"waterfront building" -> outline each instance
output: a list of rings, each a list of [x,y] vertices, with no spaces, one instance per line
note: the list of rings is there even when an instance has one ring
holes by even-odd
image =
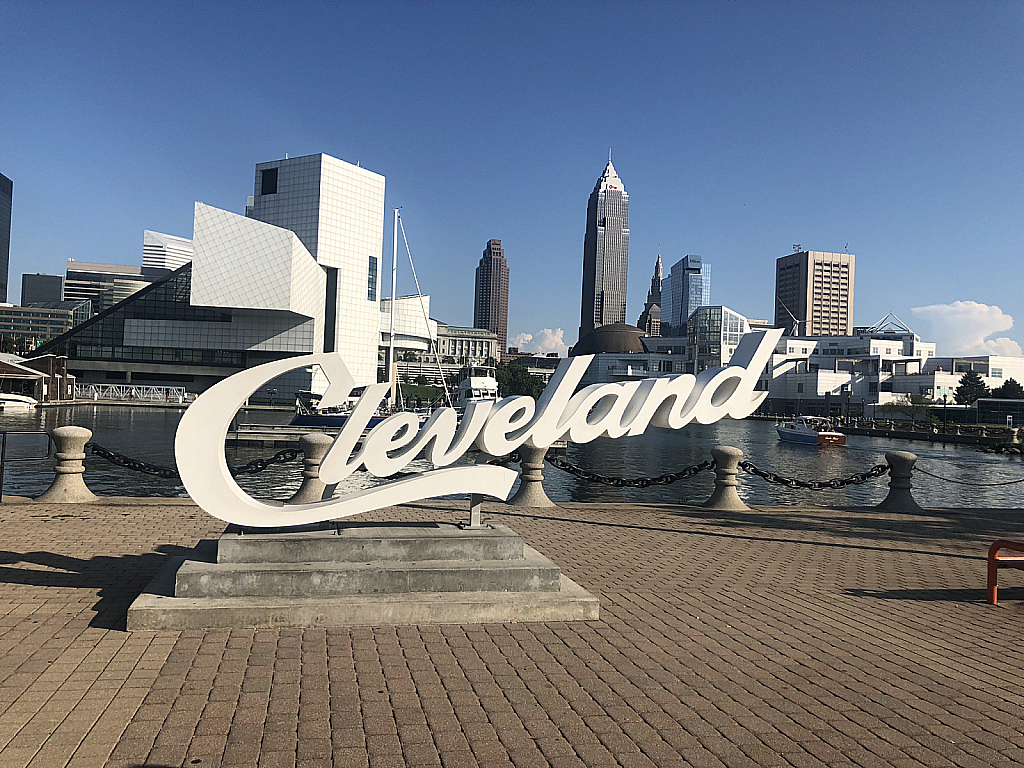
[[[697,308],[686,321],[687,336],[686,365],[684,372],[696,374],[707,369],[727,365],[740,342],[741,337],[750,331],[746,318],[725,306],[703,306]]]
[[[853,334],[853,315],[855,259],[854,254],[807,251],[799,251],[776,259],[775,326],[788,329],[787,333],[796,336],[848,335]]]
[[[257,164],[255,174],[254,193],[246,207],[246,215],[250,218],[292,231],[321,268],[325,276],[323,349],[340,352],[357,382],[371,383],[376,380],[380,324],[380,263],[383,241],[385,177],[323,153]],[[318,387],[327,384],[318,380]]]
[[[610,324],[625,324],[628,262],[629,229],[628,220],[628,195],[610,159],[588,200],[587,219],[584,248],[581,312],[580,340],[597,327]]]
[[[672,266],[667,279],[669,289],[663,291],[662,319],[663,333],[681,336],[686,334],[686,323],[688,319],[698,307],[711,305],[711,265],[698,255],[687,255]]]
[[[529,354],[518,357],[509,364],[525,368],[530,375],[540,378],[547,384],[554,374],[561,360],[557,352],[543,354]]]
[[[239,370],[282,358],[322,351],[326,275],[293,232],[196,202],[194,211],[194,259],[36,350],[37,354],[49,353],[68,357],[68,369],[82,383],[135,383],[183,387],[197,393]],[[253,395],[253,401],[270,399],[272,392],[289,393],[311,389],[313,373],[301,368],[275,380]]]
[[[36,302],[59,302],[63,300],[63,291],[64,279],[62,275],[55,275],[36,273],[34,274],[22,274],[21,295],[21,306],[27,306]]]
[[[63,293],[64,300],[91,300],[93,311],[97,313],[109,308],[160,278],[168,275],[168,270],[147,268],[139,266],[84,262],[69,259],[67,262]]]
[[[0,302],[7,302],[8,292],[9,264],[13,198],[13,181],[0,173]]]
[[[821,336],[782,336],[762,376],[760,388],[770,393],[761,410],[772,413],[818,415],[872,415],[876,406],[889,404],[904,395],[922,395],[940,402],[943,393],[952,400],[953,376],[930,376],[930,384],[923,378],[927,371],[935,371],[935,343],[923,342],[917,334],[890,315],[872,327],[858,327],[849,335]]]
[[[72,400],[75,396],[75,377],[68,374],[66,367],[66,359],[52,355],[44,355],[30,359],[7,353],[0,353],[0,392],[31,397],[40,402],[54,402]]]
[[[146,230],[144,234],[143,255],[142,264],[144,268],[171,270],[177,269],[192,260],[194,251],[193,242],[189,239],[152,231]]]
[[[474,327],[490,330],[496,334],[498,341],[496,360],[500,358],[500,354],[507,346],[507,328],[509,281],[509,270],[500,241],[493,239],[488,241],[475,273],[474,322]]]
[[[661,312],[663,279],[663,267],[660,253],[658,255],[651,284],[643,310],[638,320],[637,326],[643,330],[646,337],[656,337],[661,335]]]

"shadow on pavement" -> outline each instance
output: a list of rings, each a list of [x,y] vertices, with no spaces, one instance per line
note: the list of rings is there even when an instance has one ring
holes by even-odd
[[[193,549],[175,545],[159,545],[156,552],[116,556],[103,555],[85,559],[44,551],[22,553],[0,550],[0,582],[45,587],[97,590],[99,598],[93,607],[97,614],[90,622],[90,626],[125,631],[127,610],[131,603],[144,589],[168,557],[188,555]],[[19,564],[43,567],[15,567]]]
[[[932,601],[986,603],[986,590],[983,583],[984,577],[983,572],[980,576],[983,585],[977,589],[898,589],[886,590],[852,589],[846,590],[846,594],[854,596],[888,600]],[[1024,600],[1024,587],[999,587],[999,602]]]

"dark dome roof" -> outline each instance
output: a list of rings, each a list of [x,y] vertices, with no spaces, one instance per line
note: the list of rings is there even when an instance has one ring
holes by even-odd
[[[647,351],[642,342],[643,331],[635,326],[622,323],[616,323],[598,327],[582,338],[570,351],[570,356],[604,353],[642,353]]]

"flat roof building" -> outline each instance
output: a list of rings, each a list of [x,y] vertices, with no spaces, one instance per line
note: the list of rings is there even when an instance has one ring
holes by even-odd
[[[59,302],[63,300],[63,292],[64,278],[60,275],[55,275],[36,273],[34,274],[22,274],[21,295],[21,303],[24,307],[36,302]]]
[[[853,333],[853,314],[855,258],[854,254],[807,251],[799,251],[776,260],[775,326],[787,329],[787,335],[806,336],[833,335],[849,335]]]

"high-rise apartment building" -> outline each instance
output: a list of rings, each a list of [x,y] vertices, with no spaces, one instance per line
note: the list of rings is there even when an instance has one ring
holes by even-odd
[[[323,350],[340,352],[358,384],[376,383],[379,324],[380,264],[383,240],[385,177],[322,153],[258,164],[256,168],[254,194],[246,208],[247,217],[293,231],[326,274],[325,322],[323,332]]]
[[[638,320],[637,326],[644,331],[645,337],[657,337],[661,335],[661,330],[663,275],[663,266],[660,253],[658,255],[651,285],[644,308]]]
[[[8,287],[10,243],[12,215],[13,181],[0,173],[0,302],[8,302]]]
[[[143,256],[142,264],[144,268],[175,270],[192,260],[194,252],[193,242],[189,239],[147,230],[144,233]]]
[[[683,336],[686,332],[686,324],[688,319],[698,307],[711,305],[711,264],[705,261],[698,255],[687,255],[672,266],[668,280],[669,285],[662,309],[662,324],[670,326],[672,335]]]
[[[488,241],[476,270],[475,277],[474,326],[494,332],[498,339],[498,348],[501,354],[507,349],[507,331],[509,276],[509,270],[500,241],[493,239]]]
[[[628,215],[628,195],[618,174],[609,160],[588,201],[587,221],[584,248],[580,339],[596,328],[604,325],[626,322],[626,302],[629,236]]]
[[[55,275],[36,273],[36,274],[22,274],[21,297],[21,306],[27,306],[36,302],[59,302],[63,300],[63,288],[64,278],[60,275]]]
[[[801,336],[838,335],[851,335],[853,330],[853,311],[855,258],[854,254],[805,251],[800,251],[776,259],[775,326],[786,328],[787,334]]]

